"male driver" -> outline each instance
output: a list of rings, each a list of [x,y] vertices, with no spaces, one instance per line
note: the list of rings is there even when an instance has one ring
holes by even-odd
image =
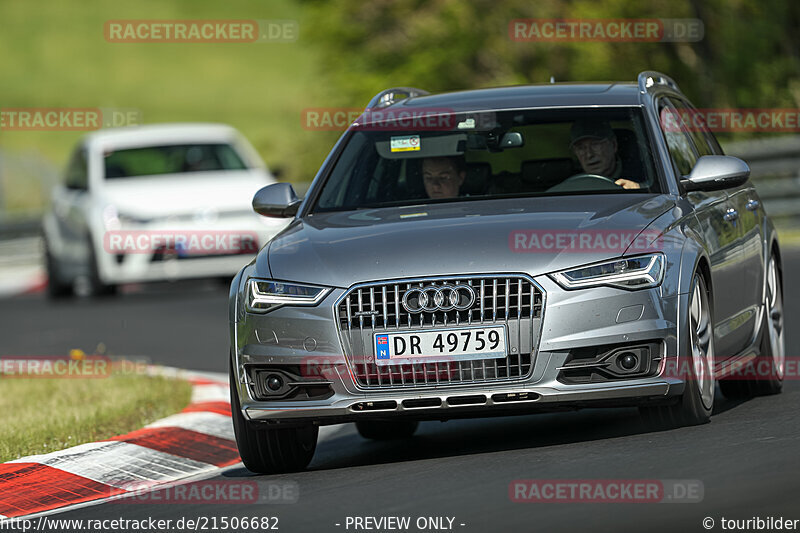
[[[459,157],[431,157],[423,159],[422,165],[422,171],[425,190],[429,198],[434,199],[438,199],[453,198],[459,196],[459,190],[465,179],[466,173]]]
[[[639,189],[641,184],[623,177],[624,171],[621,160],[617,154],[617,140],[613,130],[608,122],[604,121],[584,120],[579,120],[572,124],[570,148],[578,159],[585,173],[600,175],[614,180],[615,184],[627,189]]]

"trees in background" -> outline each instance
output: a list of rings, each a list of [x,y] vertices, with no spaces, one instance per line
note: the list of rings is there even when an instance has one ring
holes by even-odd
[[[305,34],[324,49],[324,69],[345,102],[360,104],[386,86],[409,85],[439,91],[548,81],[552,75],[557,81],[634,80],[639,71],[651,69],[669,73],[699,107],[800,107],[800,3],[795,0],[678,0],[668,3],[655,0],[414,0],[341,0],[329,3],[322,0],[302,0],[310,21]],[[698,42],[514,42],[509,35],[509,21],[519,18],[601,19],[606,18],[699,18],[704,24],[704,38]]]

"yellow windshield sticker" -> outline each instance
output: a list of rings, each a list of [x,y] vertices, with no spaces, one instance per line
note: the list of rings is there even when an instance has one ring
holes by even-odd
[[[419,135],[410,135],[408,136],[393,136],[390,140],[390,146],[391,152],[420,151],[420,139]]]

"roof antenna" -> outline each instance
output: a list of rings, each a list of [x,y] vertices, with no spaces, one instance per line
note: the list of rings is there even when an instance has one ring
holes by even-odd
[[[555,82],[554,76],[551,76],[550,79],[550,83],[552,84],[556,83]]]

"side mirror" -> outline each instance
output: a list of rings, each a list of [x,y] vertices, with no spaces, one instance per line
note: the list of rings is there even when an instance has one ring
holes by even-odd
[[[253,208],[256,213],[265,216],[279,218],[288,218],[292,217],[296,214],[301,203],[296,194],[291,184],[287,183],[276,183],[264,187],[255,193],[252,203]]]
[[[741,159],[731,156],[710,155],[700,157],[688,176],[681,180],[681,183],[687,191],[711,191],[740,186],[746,182],[750,174],[750,167]]]

